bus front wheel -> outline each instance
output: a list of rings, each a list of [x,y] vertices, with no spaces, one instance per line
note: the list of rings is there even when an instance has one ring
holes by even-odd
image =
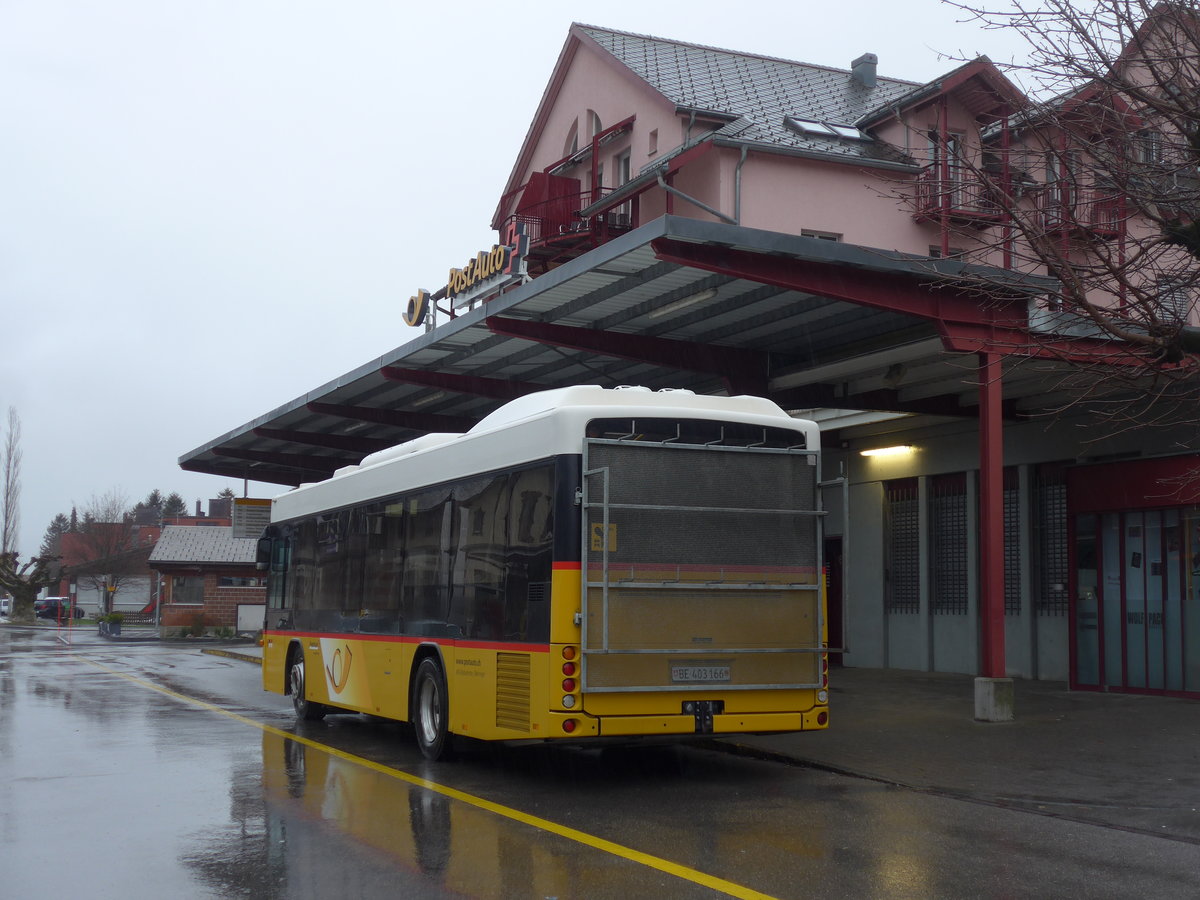
[[[434,658],[425,658],[418,666],[414,681],[413,698],[414,709],[412,719],[417,742],[423,756],[431,761],[448,756],[449,745],[448,724],[448,699],[445,679],[440,665]]]
[[[289,674],[290,688],[293,705],[297,718],[309,721],[321,720],[325,715],[327,710],[323,705],[308,700],[306,696],[305,673],[304,661],[300,655],[294,658]]]

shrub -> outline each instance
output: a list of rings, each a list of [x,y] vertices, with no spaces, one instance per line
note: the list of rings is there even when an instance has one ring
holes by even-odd
[[[198,612],[193,618],[192,623],[188,631],[193,637],[202,637],[206,631],[206,624],[204,615]]]

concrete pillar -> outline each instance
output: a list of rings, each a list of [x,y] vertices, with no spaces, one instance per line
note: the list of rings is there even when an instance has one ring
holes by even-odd
[[[982,676],[975,679],[975,720],[983,722],[1008,722],[1014,720],[1014,684],[1012,678],[998,678]]]

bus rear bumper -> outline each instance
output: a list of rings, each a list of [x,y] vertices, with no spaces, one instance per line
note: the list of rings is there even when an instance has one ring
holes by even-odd
[[[712,715],[712,732],[698,731],[696,717],[688,715],[646,716],[605,716],[599,719],[598,734],[605,736],[693,735],[700,733],[723,734],[784,732],[824,729],[827,722],[827,707],[817,707],[806,712],[722,714]],[[817,718],[821,712],[826,714],[822,719]]]

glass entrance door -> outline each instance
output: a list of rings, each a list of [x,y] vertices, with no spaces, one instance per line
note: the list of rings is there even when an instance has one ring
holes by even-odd
[[[1117,690],[1164,692],[1200,692],[1200,513],[1175,510],[1150,510],[1081,515],[1075,519],[1075,584],[1073,681],[1075,686]]]

